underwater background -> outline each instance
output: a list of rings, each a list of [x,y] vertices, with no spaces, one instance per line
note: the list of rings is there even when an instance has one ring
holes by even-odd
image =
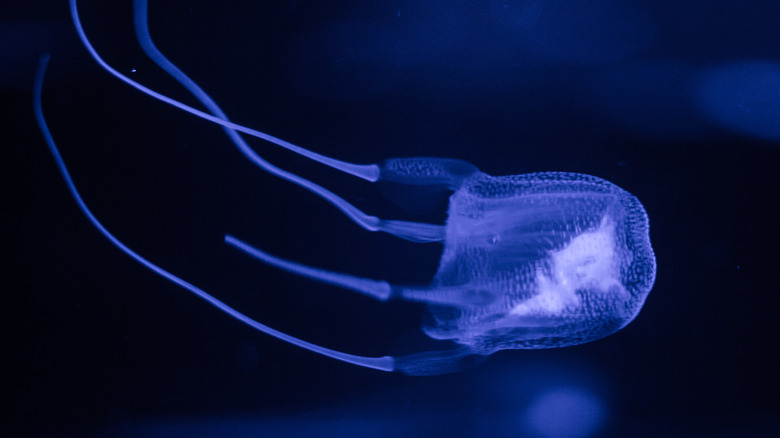
[[[77,186],[97,217],[121,240],[146,257],[269,326],[334,349],[371,356],[418,351],[431,342],[419,331],[426,313],[423,304],[381,303],[267,267],[223,244],[224,233],[237,234],[272,253],[312,265],[400,284],[426,284],[435,274],[442,246],[413,244],[384,234],[364,232],[319,198],[258,170],[239,155],[218,127],[149,98],[105,73],[86,53],[74,32],[66,1],[8,2],[0,7],[0,83],[3,106],[2,173],[8,189],[0,218],[7,261],[4,266],[6,392],[13,406],[3,412],[3,436],[268,436],[715,437],[780,435],[778,367],[780,176],[780,3],[773,1],[620,1],[616,0],[436,1],[151,1],[149,21],[156,45],[215,99],[232,120],[329,156],[356,163],[375,163],[391,157],[433,156],[463,159],[494,176],[560,170],[604,177],[636,196],[646,208],[658,267],[655,285],[638,317],[620,332],[598,341],[565,349],[501,351],[474,368],[442,376],[412,377],[361,368],[316,355],[250,329],[135,263],[95,232],[71,199],[32,117],[32,83],[39,55],[52,54],[42,96],[44,114]],[[96,48],[112,66],[153,89],[192,105],[195,100],[144,55],[134,37],[132,2],[83,1],[78,3],[84,27]],[[446,218],[446,198],[430,203],[398,196],[252,139],[254,150],[277,165],[318,182],[369,213],[382,217],[442,223]]]

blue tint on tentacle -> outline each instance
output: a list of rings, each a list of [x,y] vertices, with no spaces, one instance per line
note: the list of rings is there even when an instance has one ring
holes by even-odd
[[[33,105],[37,122],[51,153],[71,195],[82,212],[90,222],[101,234],[121,251],[148,269],[199,297],[215,307],[247,325],[276,338],[326,356],[349,363],[385,371],[394,371],[394,359],[388,356],[380,357],[363,357],[340,352],[307,342],[269,327],[250,318],[203,290],[173,274],[153,263],[131,249],[109,232],[89,209],[79,193],[68,171],[44,118],[41,99],[43,81],[49,57],[47,54],[40,60],[35,80]]]

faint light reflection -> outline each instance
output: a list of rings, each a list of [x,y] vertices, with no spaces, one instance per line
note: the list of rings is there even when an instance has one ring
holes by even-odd
[[[700,110],[711,121],[723,127],[740,133],[772,140],[780,140],[780,124],[777,119],[780,112],[780,63],[764,61],[743,61],[716,67],[702,73],[698,89],[698,102]]]
[[[209,436],[252,437],[259,436],[288,437],[332,437],[465,436],[549,438],[586,438],[598,436],[610,423],[610,401],[604,396],[612,392],[610,383],[603,374],[576,355],[551,355],[545,360],[531,360],[529,356],[515,358],[505,355],[475,371],[435,377],[392,379],[375,385],[370,394],[350,398],[347,392],[336,398],[343,400],[337,403],[322,399],[314,407],[309,399],[305,409],[295,412],[253,408],[250,403],[243,403],[243,410],[229,409],[216,413],[205,412],[192,415],[137,416],[123,411],[110,426],[73,428],[76,433],[87,434],[96,432],[102,436],[130,437]],[[258,391],[258,401],[263,398],[262,391]]]
[[[528,428],[542,438],[584,438],[592,436],[601,428],[605,419],[605,409],[600,399],[588,391],[574,387],[565,387],[545,391],[531,404],[526,413],[526,419]]]

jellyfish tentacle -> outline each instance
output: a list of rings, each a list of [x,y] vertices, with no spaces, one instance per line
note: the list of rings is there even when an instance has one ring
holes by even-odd
[[[386,281],[368,279],[307,266],[277,257],[248,244],[230,235],[225,235],[225,243],[229,244],[254,258],[274,267],[321,282],[352,290],[382,301],[388,300],[392,294],[392,287]]]
[[[176,80],[204,105],[213,116],[219,119],[219,121],[208,118],[207,120],[220,124],[239,150],[252,161],[257,163],[265,161],[250,148],[238,134],[238,130],[257,137],[330,167],[371,182],[376,181],[377,165],[360,165],[339,160],[311,151],[260,131],[247,132],[232,125],[227,116],[213,99],[196,83],[162,53],[156,46],[152,40],[148,25],[148,0],[134,0],[134,22],[137,39],[144,52],[161,68]],[[185,104],[169,98],[163,101],[189,112]],[[81,31],[82,40],[87,38]],[[148,91],[138,88],[148,95]],[[154,96],[159,99],[166,96]],[[202,117],[199,113],[194,115]],[[96,53],[90,52],[95,57]]]
[[[375,165],[358,165],[337,160],[321,155],[259,131],[230,122],[216,103],[193,81],[171,63],[153,44],[146,24],[145,1],[139,1],[136,5],[136,19],[143,18],[142,22],[136,24],[139,38],[145,51],[158,65],[170,74],[201,101],[213,114],[209,114],[186,105],[139,84],[116,70],[101,58],[88,39],[79,18],[76,0],[71,0],[70,3],[73,20],[78,34],[85,48],[96,62],[110,74],[147,95],[174,106],[189,113],[221,125],[242,154],[257,166],[273,175],[297,185],[328,201],[359,226],[369,231],[382,231],[414,242],[424,242],[441,240],[441,226],[431,224],[385,220],[367,214],[352,205],[341,197],[319,185],[297,175],[277,167],[263,159],[246,144],[236,132],[241,132],[267,141],[334,168],[372,182],[379,178],[379,167]]]
[[[394,358],[389,356],[377,357],[358,356],[334,350],[308,342],[272,328],[259,322],[236,310],[207,292],[160,267],[137,253],[115,237],[94,215],[83,200],[74,183],[44,118],[41,99],[43,81],[49,56],[45,55],[40,61],[36,75],[33,93],[33,104],[36,120],[61,175],[65,181],[69,191],[79,208],[93,226],[108,240],[121,251],[140,264],[162,277],[170,281],[202,299],[230,316],[255,329],[278,339],[311,351],[342,361],[369,368],[385,371],[395,371]]]
[[[433,287],[426,286],[420,287],[392,285],[385,281],[365,278],[309,266],[277,257],[255,247],[231,235],[225,235],[225,242],[252,257],[273,267],[320,282],[351,290],[382,301],[393,299],[422,302],[430,304],[458,306],[456,307],[488,305],[495,299],[495,295],[483,289],[470,287],[469,285],[459,286]]]
[[[478,354],[474,352],[467,346],[459,346],[449,350],[437,350],[427,351],[419,353],[396,357],[395,362],[396,369],[402,373],[413,376],[426,376],[446,374],[458,372],[468,369],[480,364],[486,360],[487,356]]]
[[[127,77],[109,65],[97,52],[87,37],[80,20],[76,0],[70,0],[70,8],[75,28],[80,39],[85,48],[94,60],[111,75],[147,95],[196,116],[220,125],[228,129],[238,131],[259,138],[308,158],[357,177],[373,182],[378,178],[379,170],[377,165],[359,165],[338,160],[318,154],[268,134],[231,122],[223,117],[206,113],[155,91]],[[175,74],[167,69],[173,64],[166,60],[161,67],[167,71],[180,81],[187,76],[177,68]],[[207,95],[198,87],[190,88],[195,83],[188,78],[185,87],[199,98]],[[151,48],[154,55],[150,55],[156,63],[165,58],[152,44],[144,44],[145,50]],[[263,160],[255,155],[255,159],[250,157],[256,164]],[[254,155],[250,151],[242,150],[247,155]],[[208,101],[216,107],[214,102],[208,97]],[[145,35],[139,35],[139,38],[145,39]],[[212,106],[206,105],[211,110]],[[150,37],[148,42],[152,43]],[[145,26],[142,22],[141,27]]]

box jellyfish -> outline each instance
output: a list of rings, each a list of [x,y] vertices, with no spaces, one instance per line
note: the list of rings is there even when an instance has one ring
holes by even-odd
[[[236,148],[261,169],[312,192],[342,211],[349,220],[369,231],[380,231],[414,242],[437,242],[443,249],[437,272],[427,286],[405,286],[326,270],[273,256],[236,236],[225,235],[225,243],[267,265],[384,301],[394,299],[427,303],[430,315],[422,329],[426,335],[442,343],[441,349],[398,357],[367,357],[340,352],[293,337],[254,320],[196,286],[154,264],[122,243],[92,214],[76,188],[43,117],[41,94],[47,58],[42,58],[35,81],[34,106],[39,127],[74,200],[95,228],[126,255],[233,317],[266,334],[328,357],[369,368],[415,375],[428,375],[456,371],[500,350],[556,348],[580,344],[603,338],[623,328],[638,315],[654,283],[656,267],[646,212],[637,198],[615,185],[597,177],[575,173],[549,172],[507,176],[490,176],[463,160],[436,158],[393,158],[379,164],[359,165],[332,159],[255,130],[232,123],[216,103],[153,45],[146,21],[146,0],[135,1],[136,32],[144,52],[199,100],[208,112],[192,108],[130,80],[107,64],[92,47],[79,20],[75,0],[69,1],[75,27],[87,51],[107,72],[142,92],[192,114],[221,125]],[[364,180],[446,190],[450,192],[447,220],[442,225],[377,218],[366,214],[323,187],[268,163],[246,144],[240,134],[254,136]]]

